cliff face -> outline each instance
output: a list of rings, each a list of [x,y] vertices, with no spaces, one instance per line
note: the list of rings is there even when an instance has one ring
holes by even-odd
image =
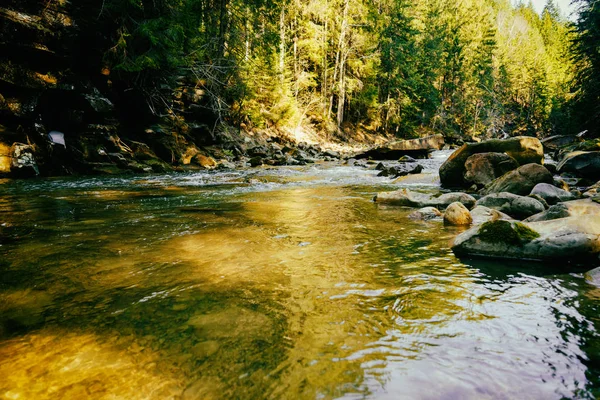
[[[123,170],[146,171],[165,171],[191,162],[189,154],[203,153],[199,146],[215,144],[209,127],[215,123],[208,115],[193,115],[201,96],[183,76],[176,88],[166,88],[164,97],[170,104],[159,110],[150,105],[146,94],[114,78],[109,66],[103,61],[103,56],[113,43],[116,29],[103,15],[103,0],[8,0],[0,9],[0,68],[0,176],[13,176],[58,175],[76,173],[109,173]],[[184,121],[183,114],[192,122]]]
[[[109,79],[97,66],[95,72],[90,66],[99,65],[100,56],[94,39],[82,33],[83,9],[88,6],[88,13],[96,10],[91,2],[82,2],[76,6],[65,0],[9,0],[0,10],[0,53],[6,55],[0,62],[0,148],[4,161],[0,163],[0,173],[7,175],[56,174],[67,173],[77,168],[77,163],[88,159],[82,152],[81,143],[84,138],[97,138],[99,143],[118,128],[113,104],[101,91],[106,91]],[[21,160],[15,150],[34,156],[32,160]]]

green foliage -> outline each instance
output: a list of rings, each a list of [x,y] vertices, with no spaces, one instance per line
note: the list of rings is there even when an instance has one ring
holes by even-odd
[[[148,89],[174,85],[174,78],[182,75],[193,78],[206,95],[202,105],[222,121],[251,128],[295,128],[304,124],[314,124],[319,129],[342,129],[346,123],[368,125],[380,131],[410,138],[424,131],[439,131],[456,138],[526,134],[540,135],[569,129],[571,110],[567,105],[570,98],[573,69],[567,44],[571,32],[553,2],[549,2],[541,16],[525,5],[513,7],[509,0],[425,0],[417,3],[404,0],[303,0],[299,1],[229,0],[106,0],[105,24],[112,26],[113,45],[106,51],[105,60],[127,86]],[[580,41],[580,65],[594,65],[589,43]],[[590,101],[591,87],[580,89],[582,103]],[[593,68],[579,76],[582,82],[590,79]],[[591,18],[592,10],[583,17]]]

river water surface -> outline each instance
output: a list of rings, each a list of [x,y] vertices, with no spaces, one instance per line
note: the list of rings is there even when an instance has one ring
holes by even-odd
[[[530,399],[593,398],[600,396],[599,290],[587,284],[580,271],[528,263],[496,263],[456,259],[448,244],[459,231],[438,221],[422,222],[408,220],[409,209],[384,207],[371,202],[375,192],[409,186],[415,190],[440,191],[434,175],[426,174],[396,183],[361,168],[327,164],[300,167],[126,178],[68,178],[0,182],[0,399],[441,399]],[[425,171],[431,173],[438,167],[434,159]]]

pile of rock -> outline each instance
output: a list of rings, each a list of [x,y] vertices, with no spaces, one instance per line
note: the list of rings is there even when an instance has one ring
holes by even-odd
[[[374,198],[377,203],[414,207],[424,207],[410,215],[411,219],[429,220],[433,219],[442,220],[447,225],[472,227],[457,236],[452,246],[454,252],[461,256],[525,259],[542,261],[589,262],[599,262],[600,246],[600,181],[579,190],[570,190],[565,180],[577,178],[578,183],[600,178],[600,152],[568,152],[557,166],[556,172],[569,173],[564,180],[556,177],[543,164],[543,146],[537,138],[519,137],[502,141],[494,140],[464,145],[448,158],[439,170],[443,186],[469,188],[473,195],[457,192],[436,196],[413,192],[407,189],[386,193],[380,193]]]

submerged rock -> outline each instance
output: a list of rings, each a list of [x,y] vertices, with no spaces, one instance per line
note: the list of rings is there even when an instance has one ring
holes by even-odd
[[[465,144],[457,150],[444,162],[440,168],[440,178],[443,185],[448,186],[462,186],[466,184],[464,177],[466,170],[465,165],[468,158],[475,154],[482,153],[505,153],[514,159],[521,165],[532,163],[542,164],[544,155],[542,143],[537,139],[530,137],[516,137],[504,140],[495,139],[476,143]]]
[[[481,195],[486,195],[494,193],[507,192],[524,196],[529,194],[538,183],[553,183],[553,177],[547,169],[541,165],[537,164],[526,164],[513,171],[508,173],[488,184],[485,188],[481,190]]]
[[[427,194],[413,192],[407,189],[403,189],[393,192],[382,192],[377,194],[374,199],[375,202],[380,203],[401,206],[415,207],[419,208],[428,207],[445,208],[449,205],[455,202],[459,202],[470,208],[474,206],[476,199],[469,195],[461,192],[449,193],[437,197]]]
[[[506,192],[505,192],[488,195],[478,200],[476,204],[478,206],[484,206],[504,213],[518,219],[522,219],[539,213],[544,212],[545,208],[543,204],[534,198],[521,196]]]
[[[596,259],[600,250],[600,220],[591,220],[585,217],[571,217],[558,220],[530,223],[524,223],[513,221],[498,220],[485,223],[479,227],[472,228],[456,237],[451,249],[459,256],[478,256],[511,259],[526,259],[542,261],[564,261],[585,262]]]
[[[443,220],[445,225],[464,226],[472,225],[473,219],[469,211],[461,202],[456,202],[449,205],[446,210],[444,214]]]
[[[421,220],[426,221],[442,217],[443,215],[437,208],[433,207],[425,207],[420,209],[409,214],[408,218],[414,220]]]

